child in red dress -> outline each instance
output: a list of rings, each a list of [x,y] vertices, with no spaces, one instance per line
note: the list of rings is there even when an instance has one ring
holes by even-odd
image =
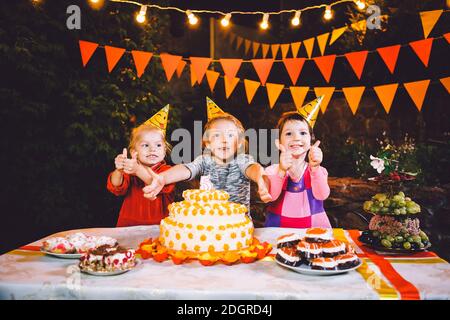
[[[168,206],[174,199],[174,184],[166,185],[154,200],[149,200],[143,196],[143,187],[152,182],[152,177],[147,168],[151,168],[154,172],[159,173],[168,170],[171,166],[166,164],[164,160],[167,151],[169,147],[165,139],[165,131],[157,128],[154,124],[149,124],[147,122],[132,130],[129,147],[131,159],[127,157],[127,149],[123,148],[123,153],[118,155],[115,159],[115,170],[109,174],[107,182],[107,189],[114,194],[118,196],[125,196],[120,212],[117,224],[117,227],[123,227],[127,226],[159,224],[161,220],[168,215]]]

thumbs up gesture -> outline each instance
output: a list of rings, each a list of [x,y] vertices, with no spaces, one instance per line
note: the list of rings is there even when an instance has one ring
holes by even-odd
[[[137,171],[139,167],[139,163],[137,157],[138,153],[135,151],[133,151],[131,155],[132,157],[131,159],[125,158],[124,165],[124,172],[131,175],[136,175]],[[123,150],[126,152],[126,149]]]
[[[312,167],[318,167],[321,163],[323,159],[323,155],[322,150],[319,148],[320,142],[319,140],[313,144],[309,150],[309,165]]]
[[[125,161],[127,158],[127,150],[128,149],[124,148],[122,153],[116,156],[115,161],[115,166],[117,170],[123,173],[124,169]]]
[[[289,170],[292,166],[293,164],[293,160],[294,160],[291,152],[286,149],[282,144],[281,145],[278,139],[274,141],[276,146],[280,151],[280,159],[279,168],[285,172]]]

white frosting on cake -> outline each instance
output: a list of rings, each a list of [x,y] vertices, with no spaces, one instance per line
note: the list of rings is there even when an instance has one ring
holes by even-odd
[[[284,243],[293,241],[297,241],[301,239],[300,235],[296,234],[290,234],[282,236],[277,239],[277,243]]]
[[[161,221],[160,228],[160,243],[169,249],[197,253],[212,251],[216,252],[240,250],[247,248],[252,244],[253,236],[253,223],[246,215],[247,210],[246,206],[240,204],[227,202],[229,196],[226,192],[219,190],[185,190],[183,193],[184,201],[174,203],[169,206],[169,216]]]
[[[322,252],[322,248],[319,244],[315,243],[309,243],[305,241],[301,241],[297,246],[297,250],[301,252],[317,255],[321,254]]]
[[[348,254],[344,254],[334,257],[334,260],[339,264],[344,264],[344,263],[356,261],[358,258],[355,254],[349,253]]]
[[[111,248],[106,248],[103,254],[94,250],[84,254],[80,261],[80,268],[91,271],[112,271],[129,269],[135,265],[135,250],[131,249],[122,249],[120,250],[116,247],[109,247]]]
[[[66,253],[65,250],[68,253],[72,252],[83,253],[96,248],[103,245],[108,245],[113,246],[117,245],[117,240],[113,238],[106,236],[90,236],[80,232],[72,234],[63,237],[55,237],[47,239],[43,244],[44,249],[53,252],[57,252]]]
[[[75,249],[73,245],[65,238],[61,237],[55,237],[47,239],[43,243],[43,248],[48,251],[58,253],[72,253]]]
[[[346,251],[346,247],[345,243],[337,240],[333,240],[323,245],[322,246],[323,252],[326,253],[331,253],[342,252]]]

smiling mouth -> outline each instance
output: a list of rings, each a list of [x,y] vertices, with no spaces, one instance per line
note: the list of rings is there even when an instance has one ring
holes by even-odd
[[[305,145],[301,144],[293,144],[289,146],[289,148],[298,149],[296,148],[301,148]]]

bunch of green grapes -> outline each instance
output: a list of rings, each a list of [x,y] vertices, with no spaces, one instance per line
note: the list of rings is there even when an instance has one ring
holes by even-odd
[[[399,193],[391,197],[384,193],[380,193],[373,196],[371,200],[365,201],[363,207],[365,211],[380,215],[393,215],[400,216],[398,215],[416,214],[421,211],[420,205],[413,201],[402,192]]]
[[[391,249],[391,248],[396,249],[416,250],[421,249],[429,245],[430,243],[428,236],[421,230],[418,235],[412,235],[408,234],[406,230],[403,232],[395,236],[383,234],[377,231],[368,231],[363,232],[360,240],[366,243],[380,245],[386,248]]]

